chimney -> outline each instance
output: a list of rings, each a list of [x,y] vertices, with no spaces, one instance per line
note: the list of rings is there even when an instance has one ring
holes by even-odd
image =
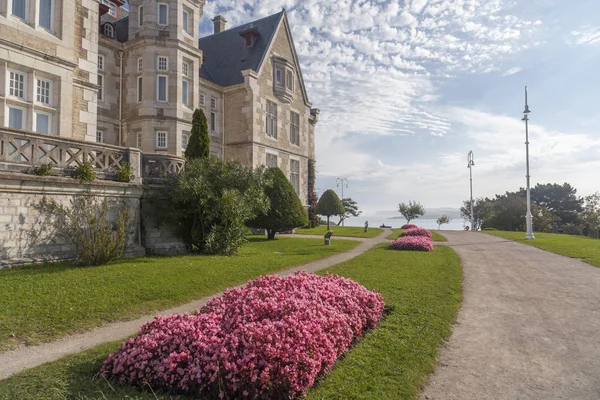
[[[226,30],[226,24],[227,22],[223,16],[219,15],[212,19],[212,21],[214,25],[214,34],[220,33]]]

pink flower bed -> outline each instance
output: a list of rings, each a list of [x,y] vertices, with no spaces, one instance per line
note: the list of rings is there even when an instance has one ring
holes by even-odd
[[[228,290],[221,296],[211,300],[194,315],[183,314],[157,318],[141,327],[138,336],[130,339],[106,360],[101,370],[102,376],[141,387],[147,382],[153,389],[164,389],[195,396],[264,399],[302,397],[318,376],[327,372],[358,336],[377,325],[383,312],[384,302],[381,295],[364,287],[353,281],[336,275],[319,276],[301,272],[288,277],[268,276],[249,281],[245,287]]]
[[[400,228],[402,229],[406,229],[417,228],[417,226],[413,224],[405,224]]]
[[[422,236],[431,238],[432,235],[430,231],[426,229],[422,228],[411,228],[406,230],[401,233],[401,236]]]
[[[422,236],[403,236],[393,241],[389,248],[396,250],[425,251],[433,251],[433,242],[430,237]]]

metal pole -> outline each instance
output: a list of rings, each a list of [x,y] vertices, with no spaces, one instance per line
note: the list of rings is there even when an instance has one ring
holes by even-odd
[[[469,151],[468,156],[468,167],[470,171],[470,196],[471,218],[471,225],[470,229],[474,231],[474,220],[475,222],[474,213],[473,191],[472,166],[473,167],[474,165],[474,156],[472,151]]]
[[[348,186],[348,179],[346,178],[338,178],[337,177],[336,182],[337,187],[339,187],[341,183],[341,188],[342,202],[344,198],[343,191],[345,182],[347,188]],[[342,220],[342,226],[344,226],[345,222],[346,221]]]
[[[527,228],[526,239],[530,240],[534,238],[532,223],[531,203],[530,190],[530,181],[529,158],[529,150],[528,127],[528,122],[529,120],[528,115],[530,112],[528,105],[527,94],[527,85],[525,88],[525,107],[524,116],[526,135],[526,179],[527,207],[526,222]]]

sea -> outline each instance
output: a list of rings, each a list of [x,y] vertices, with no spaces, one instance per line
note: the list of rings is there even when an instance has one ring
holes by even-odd
[[[344,222],[344,226],[355,226],[364,227],[365,222],[368,221],[370,227],[374,228],[379,227],[384,224],[393,228],[399,228],[407,222],[404,218],[385,217],[380,215],[376,216],[362,216],[346,219]],[[433,219],[423,218],[419,218],[411,221],[411,224],[428,229],[438,229],[437,218]],[[465,224],[468,225],[462,218],[451,219],[449,224],[442,224],[440,230],[464,230]],[[329,220],[334,224],[337,223],[339,219],[333,217]]]

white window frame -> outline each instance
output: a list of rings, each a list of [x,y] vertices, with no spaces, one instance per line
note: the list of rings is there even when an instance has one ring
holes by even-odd
[[[104,102],[104,87],[105,83],[104,76],[103,74],[99,74],[97,75],[98,79],[98,84],[100,87],[98,90],[98,101]]]
[[[34,113],[34,117],[33,121],[35,125],[32,130],[37,133],[51,135],[52,133],[52,114],[50,113],[45,112],[37,110],[36,109]],[[38,132],[37,127],[37,116],[38,114],[47,116],[48,118],[48,128],[49,132],[46,133]]]
[[[190,70],[189,66],[189,62],[185,61],[183,61],[182,64],[182,75],[186,77],[189,77],[189,70]]]
[[[27,88],[28,74],[24,72],[16,70],[9,69],[7,74],[9,90],[8,91],[9,96],[25,101],[26,101],[27,97]],[[17,87],[16,89],[11,85],[14,80],[18,83],[22,83],[23,86],[22,89]],[[19,81],[15,79],[11,79],[11,74],[17,75],[21,77],[23,81]],[[15,91],[21,95],[21,96],[11,93],[11,91]]]
[[[191,13],[188,11],[184,9],[183,8],[182,19],[182,24],[183,32],[189,35],[191,35],[190,28],[190,19]],[[187,14],[187,23],[185,22],[186,18],[185,17]]]
[[[285,82],[284,81],[285,77],[284,76],[284,71],[280,68],[275,68],[275,82],[277,86],[284,87]]]
[[[138,8],[138,27],[140,27],[143,25],[144,21],[143,13],[144,7],[145,6],[141,6],[139,7]]]
[[[143,72],[143,57],[139,57],[138,59],[137,57],[137,72],[139,73]]]
[[[287,69],[285,73],[285,85],[287,90],[292,91],[293,91],[294,83],[294,75],[292,71],[288,69]],[[289,76],[289,81],[288,79]]]
[[[97,130],[96,133],[96,143],[104,143],[104,131],[100,130]]]
[[[189,80],[185,79],[182,79],[182,104],[188,108],[190,108],[190,84]]]
[[[138,76],[137,81],[137,102],[140,103],[143,101],[143,78],[142,76]]]
[[[10,15],[23,21],[28,22],[29,22],[29,18],[30,4],[30,0],[23,0],[25,3],[25,13],[24,17],[19,16],[14,14],[13,12],[14,6],[14,1],[16,0],[11,0],[10,9]]]
[[[169,60],[167,56],[162,56],[158,55],[156,61],[156,70],[160,72],[167,72],[168,70]],[[164,68],[162,68],[161,64],[161,60],[164,60]]]
[[[42,104],[46,106],[51,106],[52,102],[52,81],[45,79],[40,78],[36,78],[36,102]],[[40,83],[48,86],[40,88]],[[40,89],[43,91],[47,91],[47,93],[42,93],[40,96]],[[48,101],[43,101],[45,97]]]
[[[265,132],[267,136],[277,140],[277,103],[273,102],[267,100],[265,111],[265,123],[266,125]]]
[[[211,96],[211,108],[212,110],[216,110],[217,108],[217,100],[216,98]]]
[[[181,140],[181,147],[184,154],[186,150],[188,145],[189,145],[189,141],[191,134],[186,132],[184,133],[182,133]]]
[[[117,15],[116,9],[116,5],[113,3],[107,0],[101,0],[101,3],[108,6],[109,8],[109,15],[116,17]]]
[[[205,99],[205,95],[204,93],[200,93],[200,104],[201,106],[205,106],[206,102]]]
[[[142,132],[138,132],[137,135],[136,140],[136,144],[138,149],[141,149],[142,145]]]
[[[216,131],[217,122],[216,117],[216,113],[213,111],[211,111],[209,118],[210,118],[209,123],[210,132],[215,135]]]
[[[300,161],[296,159],[291,158],[290,161],[290,182],[294,188],[295,192],[299,195],[300,195]],[[297,172],[293,171],[292,165],[294,164],[295,162],[298,168]],[[297,181],[295,183],[294,174]]]
[[[157,25],[162,26],[168,26],[169,24],[169,4],[167,3],[163,3],[159,2],[158,4],[157,2]],[[166,22],[161,24],[160,19],[160,10],[161,6],[165,6],[165,18]]]
[[[300,146],[300,114],[290,110],[290,143],[296,146]],[[297,117],[297,124],[294,123],[294,115],[298,116]]]
[[[42,15],[40,12],[41,8],[40,1],[42,0],[37,0],[38,17],[37,24],[39,26],[43,29],[44,29],[50,32],[54,32],[54,17],[55,13],[54,9],[56,5],[54,0],[50,0],[50,26],[46,27],[42,25],[40,20]]]
[[[98,54],[98,61],[97,63],[98,71],[104,71],[104,55]]]
[[[6,119],[7,123],[6,126],[12,129],[18,129],[25,130],[27,126],[27,110],[26,108],[10,104],[8,105],[7,106],[6,115]],[[22,111],[21,128],[11,128],[10,125],[10,109],[12,108],[17,109],[21,111]]]
[[[103,26],[103,34],[108,37],[113,38],[115,38],[115,30],[114,26],[110,23],[105,23]]]
[[[267,151],[266,154],[265,162],[265,166],[268,168],[274,167],[278,167],[278,160],[279,162],[278,154]],[[269,160],[271,157],[271,161],[275,161],[274,165],[270,165]]]
[[[156,101],[161,102],[168,102],[168,90],[169,86],[168,79],[168,75],[160,74],[161,75],[157,75],[156,84]],[[159,99],[159,93],[160,93],[159,89],[160,83],[159,85],[160,79],[161,78],[165,78],[165,99],[163,100]]]
[[[160,149],[167,149],[168,147],[167,143],[168,136],[168,132],[166,131],[156,131],[155,134],[155,148]],[[164,139],[160,140],[161,138],[161,134],[164,134]],[[162,141],[164,140],[164,146],[159,143]]]

